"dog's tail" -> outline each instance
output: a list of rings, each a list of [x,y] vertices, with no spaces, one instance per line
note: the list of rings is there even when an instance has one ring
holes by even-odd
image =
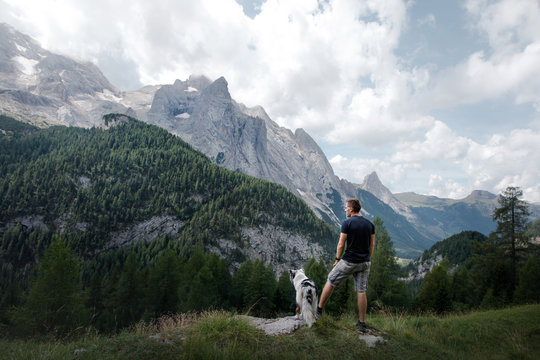
[[[317,291],[315,286],[310,284],[309,286],[304,286],[303,291],[302,305],[301,310],[302,316],[309,328],[315,323],[316,319],[316,313],[318,302],[318,298]]]

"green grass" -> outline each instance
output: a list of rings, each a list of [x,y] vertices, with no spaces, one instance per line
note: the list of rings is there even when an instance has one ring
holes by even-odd
[[[430,316],[411,316],[404,314],[368,315],[367,325],[378,329],[388,343],[369,349],[359,338],[354,326],[355,316],[351,314],[335,317],[324,315],[311,329],[302,328],[289,335],[269,336],[252,326],[244,319],[225,312],[213,312],[200,315],[186,314],[163,318],[151,324],[140,324],[129,331],[110,337],[89,334],[77,341],[47,341],[0,340],[0,359],[203,359],[356,359],[360,358],[383,359],[540,359],[540,304],[442,317]]]

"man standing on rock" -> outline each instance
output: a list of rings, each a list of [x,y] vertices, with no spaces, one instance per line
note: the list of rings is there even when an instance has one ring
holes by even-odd
[[[358,329],[363,333],[368,332],[365,323],[365,318],[367,307],[367,301],[366,292],[371,262],[370,258],[374,249],[375,229],[374,225],[367,219],[360,215],[361,205],[358,199],[348,199],[345,206],[345,210],[347,218],[341,225],[341,232],[336,252],[336,258],[325,285],[322,292],[317,310],[318,317],[322,314],[322,309],[330,297],[335,287],[339,285],[351,275],[354,277],[355,288],[358,298],[359,319],[357,323]]]

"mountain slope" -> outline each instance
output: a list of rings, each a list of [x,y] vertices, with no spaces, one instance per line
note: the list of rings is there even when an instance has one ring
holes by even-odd
[[[273,266],[276,271],[301,265],[312,257],[325,259],[335,248],[336,231],[314,215],[304,203],[281,186],[228,170],[211,163],[204,155],[194,150],[186,143],[162,129],[120,115],[108,117],[110,130],[55,127],[42,130],[20,137],[0,135],[0,236],[17,227],[30,234],[34,231],[58,231],[67,239],[79,256],[88,257],[139,241],[149,241],[166,236],[188,251],[198,243],[227,259],[233,267],[247,259],[260,259]],[[19,266],[35,261],[37,250],[45,245],[33,244],[20,251],[20,259],[2,259],[9,263],[23,261]],[[13,121],[0,121],[0,129],[13,127]],[[5,244],[1,244],[1,256],[12,255]]]
[[[228,91],[228,85],[224,77],[211,82],[202,78],[191,78],[184,82],[178,80],[172,85],[164,85],[156,93],[148,117],[148,121],[165,128],[170,132],[178,135],[222,166],[283,185],[302,199],[323,219],[337,227],[345,217],[343,206],[345,199],[360,196],[363,203],[363,212],[371,219],[378,216],[384,220],[400,257],[415,257],[436,241],[421,233],[408,223],[407,216],[412,216],[409,210],[404,206],[397,210],[378,200],[372,199],[373,195],[362,194],[359,186],[338,178],[319,146],[304,130],[299,129],[294,133],[279,126],[268,117],[262,108],[249,109],[233,100]],[[382,185],[374,173],[374,181]]]
[[[409,207],[404,204],[390,192],[390,190],[383,185],[375,172],[373,172],[366,176],[361,186],[362,189],[370,192],[392,208],[395,212],[405,217],[409,221],[413,222],[417,222],[418,220]]]
[[[429,248],[433,243],[431,239],[423,235],[403,216],[397,213],[388,205],[383,202],[371,193],[365,190],[358,189],[356,196],[361,202],[362,206],[368,209],[365,216],[373,220],[377,216],[383,220],[385,228],[387,229],[389,234],[399,234],[399,241],[394,241],[395,237],[391,235],[398,257],[415,258],[421,254],[423,249]],[[370,213],[371,209],[376,209],[377,213]]]
[[[469,230],[476,230],[486,235],[495,230],[496,225],[492,218],[493,211],[498,205],[497,200],[497,196],[485,191],[473,191],[469,196],[461,200],[443,199],[432,196],[426,196],[410,193],[395,194],[395,197],[408,207],[418,220],[418,223],[423,225],[425,232],[431,233],[442,239],[461,232]]]
[[[322,213],[335,224],[339,224],[339,217],[327,206],[331,201],[327,196],[334,188],[342,195],[341,184],[320,148],[304,130],[299,129],[294,133],[287,129],[280,127],[268,117],[262,108],[249,109],[233,100],[229,94],[227,81],[222,77],[211,83],[208,79],[191,77],[185,82],[177,80],[173,85],[164,85],[155,94],[151,108],[147,114],[149,122],[158,125],[179,136],[222,166],[283,185],[300,197],[317,212]]]
[[[181,137],[222,166],[284,185],[291,191],[302,198],[318,213],[337,225],[341,220],[328,206],[326,194],[333,193],[332,188],[342,193],[339,181],[321,150],[306,132],[300,129],[294,133],[275,124],[260,107],[249,109],[231,99],[225,79],[221,78],[213,82],[203,77],[192,77],[186,82],[177,81],[172,85],[143,88],[139,90],[125,93],[120,92],[109,83],[94,65],[87,63],[83,64],[51,53],[43,49],[29,37],[18,32],[6,24],[1,24],[0,29],[0,47],[6,50],[0,60],[0,112],[42,127],[57,124],[85,127],[101,126],[101,116],[110,113],[123,113],[160,126]]]

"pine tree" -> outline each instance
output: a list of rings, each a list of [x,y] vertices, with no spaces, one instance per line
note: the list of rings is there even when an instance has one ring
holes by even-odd
[[[92,276],[88,290],[87,307],[90,311],[93,323],[97,319],[102,312],[104,308],[103,297],[103,289],[102,278],[98,272],[95,272]]]
[[[374,220],[375,230],[375,247],[371,259],[371,265],[369,279],[369,285],[367,291],[370,307],[400,306],[401,307],[407,305],[407,295],[405,285],[398,280],[400,273],[400,268],[397,262],[395,250],[391,239],[381,219],[378,217]]]
[[[114,311],[117,322],[120,328],[128,326],[140,320],[144,307],[144,294],[145,286],[137,258],[135,253],[131,252],[124,265],[118,282],[118,286],[114,295],[115,304],[114,305]]]
[[[103,294],[103,303],[104,307],[101,313],[97,316],[96,325],[97,329],[104,332],[108,332],[119,329],[118,318],[116,312],[116,308],[118,301],[118,291],[117,291],[119,283],[120,273],[119,266],[114,265],[108,276],[104,281]]]
[[[530,256],[525,265],[520,272],[519,283],[516,289],[514,296],[515,301],[519,303],[531,303],[540,301],[540,264],[537,257]]]
[[[320,259],[318,263],[313,257],[304,266],[306,276],[307,276],[314,281],[317,287],[317,290],[320,295],[324,286],[327,280],[328,272],[327,268],[322,259]]]
[[[421,309],[434,311],[440,314],[451,310],[452,302],[451,286],[447,268],[450,264],[445,261],[442,263],[434,267],[426,276],[419,295],[415,300],[416,305]]]
[[[293,285],[290,280],[290,276],[288,271],[283,271],[280,275],[278,281],[274,298],[274,303],[278,314],[281,313],[290,314],[294,312],[295,304],[295,291]]]
[[[246,291],[249,280],[253,271],[254,263],[249,259],[241,265],[233,278],[232,283],[233,292],[232,293],[232,298],[233,306],[237,308],[239,311],[243,310],[246,303]]]
[[[161,256],[154,267],[150,270],[148,288],[146,295],[147,297],[147,310],[155,317],[169,313],[175,313],[178,309],[179,301],[180,269],[181,267],[180,260],[177,254],[171,250]]]
[[[232,280],[227,263],[224,259],[220,258],[217,254],[213,253],[207,255],[208,257],[207,264],[209,268],[213,275],[216,285],[216,307],[222,309],[230,307],[230,302],[232,284]]]
[[[519,188],[509,186],[499,197],[498,202],[500,206],[496,208],[493,214],[493,220],[497,221],[497,228],[495,232],[496,237],[495,244],[506,251],[511,260],[511,292],[516,287],[517,279],[518,245],[523,244],[527,241],[523,235],[528,223],[528,217],[530,213],[527,204],[519,198],[524,194]]]
[[[264,264],[261,260],[256,260],[253,264],[253,270],[247,282],[245,290],[244,307],[257,316],[270,316],[274,310],[273,301],[275,290],[277,283],[272,270],[271,266],[267,267]]]
[[[478,292],[473,282],[469,271],[464,266],[460,266],[453,274],[451,280],[451,288],[453,307],[456,310],[466,310],[476,305],[476,297],[478,296]]]
[[[202,268],[195,274],[193,274],[194,278],[191,284],[189,293],[187,295],[188,303],[188,309],[197,311],[206,310],[216,306],[219,301],[217,288],[217,284],[213,275],[213,274],[207,264],[204,264]]]
[[[70,249],[61,238],[57,238],[45,252],[40,262],[37,272],[37,276],[30,287],[28,299],[21,311],[16,313],[18,325],[25,327],[25,332],[58,335],[62,336],[72,331],[87,320],[87,313],[84,308],[79,276],[79,263],[72,253]]]

